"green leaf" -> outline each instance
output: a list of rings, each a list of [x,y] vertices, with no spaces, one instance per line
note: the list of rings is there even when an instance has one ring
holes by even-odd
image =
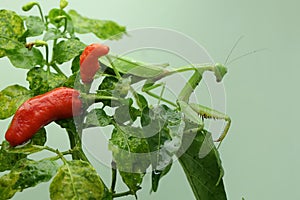
[[[49,11],[48,18],[50,21],[50,23],[54,25],[58,28],[59,28],[65,25],[65,21],[63,20],[59,22],[56,22],[57,17],[61,17],[62,16],[66,17],[67,21],[67,31],[71,34],[75,33],[74,32],[74,28],[73,23],[71,18],[64,10],[55,8]]]
[[[0,119],[5,119],[13,115],[22,103],[24,102],[31,97],[32,97],[32,92],[28,90],[24,87],[17,85],[7,86],[4,90],[3,89],[0,93]]]
[[[150,158],[147,153],[149,152],[148,144],[146,139],[140,137],[143,131],[140,128],[123,126],[117,126],[113,131],[110,141],[109,145],[109,149],[113,152],[113,156],[123,181],[128,187],[131,191],[135,192],[141,188],[140,186],[146,171],[150,163]],[[138,134],[139,136],[135,136]]]
[[[30,187],[33,187],[40,183],[49,181],[55,174],[58,168],[57,164],[53,161],[47,160],[35,161],[26,159],[22,159],[14,166],[10,173],[3,175],[0,179],[0,199],[8,199],[14,196],[15,193],[23,190]]]
[[[150,124],[151,121],[150,116],[150,110],[148,106],[148,103],[145,97],[142,95],[136,92],[134,94],[135,99],[140,111],[141,123],[142,126],[144,127]]]
[[[23,154],[28,155],[44,150],[38,146],[43,146],[46,142],[47,138],[46,136],[46,132],[45,128],[41,128],[31,139],[31,141],[27,144],[21,147],[15,148],[12,147],[5,149],[7,153],[12,154]]]
[[[164,176],[170,171],[172,164],[171,162],[170,164],[166,166],[163,170],[153,170],[152,173],[151,178],[152,182],[152,186],[151,190],[155,192],[157,191],[159,184],[159,182],[163,176]]]
[[[47,140],[46,130],[45,128],[41,128],[32,138],[30,144],[33,145],[37,145],[41,146],[45,145],[45,144]]]
[[[26,155],[22,153],[9,153],[7,150],[11,148],[9,143],[7,141],[3,141],[2,144],[2,146],[0,150],[0,172],[1,172],[12,169],[18,161],[26,157]],[[0,199],[2,199],[1,197]]]
[[[78,83],[79,84],[80,84],[80,80],[78,78],[78,73],[74,73],[74,75],[73,73],[70,77],[69,76],[63,84],[64,87],[75,88],[78,90],[80,90]]]
[[[25,20],[26,28],[27,28],[26,33],[25,32],[26,37],[30,37],[42,35],[45,30],[46,29],[44,24],[40,17],[34,16],[30,16],[28,17],[24,17],[23,19]]]
[[[163,126],[159,131],[158,142],[157,147],[159,151],[157,152],[158,158],[152,165],[155,170],[163,170],[172,162],[172,158],[179,150],[182,144],[182,139],[185,127],[185,123],[183,119],[183,116],[181,112],[174,111],[165,106],[159,106],[154,108],[152,112],[154,112],[154,118],[152,115],[151,119],[156,119],[157,123],[157,128],[151,128],[153,129],[157,129]],[[152,143],[153,146],[153,140]]]
[[[65,163],[59,170],[57,174],[53,180],[50,186],[50,197],[52,200],[71,199],[77,199],[75,200],[84,199],[102,199],[105,194],[105,187],[102,181],[98,175],[96,171],[89,163],[83,161],[76,160],[70,161]]]
[[[18,190],[14,188],[14,186],[17,181],[19,177],[19,174],[13,173],[8,173],[10,174],[3,175],[0,179],[0,199],[2,199],[4,200],[12,198]]]
[[[54,28],[49,28],[45,34],[44,33],[43,41],[56,40],[54,39],[62,38],[63,36],[63,34],[58,30]]]
[[[145,97],[142,95],[138,93],[135,93],[134,96],[135,96],[136,102],[139,107],[141,111],[148,107],[148,103]]]
[[[36,95],[42,94],[47,92],[53,89],[63,85],[66,80],[67,80],[66,77],[60,74],[54,73],[47,71],[43,70],[43,68],[35,67],[36,68],[32,68],[27,74],[27,78],[26,79],[29,83],[29,87],[34,93]]]
[[[114,130],[111,138],[109,143],[113,146],[109,146],[114,150],[115,147],[121,149],[128,151],[130,153],[145,153],[149,152],[148,144],[146,139],[142,138],[143,134],[143,130],[141,128],[128,126],[117,126]]]
[[[227,200],[226,195],[222,179],[223,171],[218,153],[213,143],[210,133],[204,130],[202,130],[195,134],[191,133],[185,134],[183,141],[182,149],[180,154],[183,154],[179,158],[180,163],[183,168],[191,187],[197,200]],[[210,146],[211,150],[209,152],[205,157],[201,156],[200,150],[203,145]],[[188,146],[193,139],[192,143],[187,149],[183,148]],[[205,137],[209,137],[209,140],[205,140]]]
[[[69,14],[72,19],[75,28],[75,32],[82,34],[90,33],[94,33],[98,38],[103,39],[111,39],[109,40],[119,39],[125,34],[126,30],[125,26],[121,26],[116,23],[112,21],[104,20],[90,19],[86,17],[84,17],[79,14],[74,10],[69,10]]]
[[[69,129],[70,127],[70,130],[75,131],[76,131],[76,127],[73,119],[72,118],[70,119],[66,119],[54,121],[59,125],[60,125],[61,128]]]
[[[85,44],[76,39],[69,39],[60,42],[54,47],[53,54],[53,58],[57,63],[61,64],[70,60],[74,58],[80,54],[84,49],[86,46]]]
[[[22,37],[25,30],[22,18],[15,13],[15,12],[7,10],[0,10],[0,25],[1,29],[0,36],[0,58],[6,55],[6,52],[3,50],[14,49],[16,46],[20,46],[19,39]]]
[[[113,95],[116,97],[120,97],[125,98],[127,96],[129,89],[130,91],[131,85],[131,77],[126,77],[128,78],[123,77],[123,78],[119,80],[115,86],[115,89],[113,91]]]
[[[109,76],[105,77],[102,81],[102,82],[99,87],[99,90],[114,90],[117,83],[118,83],[118,79],[112,76]]]
[[[152,137],[147,137],[148,144],[151,151],[152,177],[152,189],[154,192],[157,191],[160,179],[168,173],[171,167],[174,155],[179,151],[182,143],[182,138],[184,131],[185,127],[185,123],[183,120],[183,114],[177,110],[173,110],[164,105],[160,105],[151,109],[149,117],[151,121],[148,126],[143,127],[143,131]]]
[[[113,69],[112,65],[121,73],[129,75],[129,74],[140,77],[147,78],[153,78],[158,76],[164,73],[165,71],[164,67],[156,65],[149,64],[135,61],[127,58],[110,55],[106,56],[109,57],[112,62],[111,64],[109,61],[106,57],[101,57],[99,58],[100,62],[107,66]]]
[[[7,50],[5,51],[7,56],[9,59],[12,65],[18,68],[29,69],[39,65],[39,66],[43,66],[45,63],[45,61],[42,54],[39,49],[34,48],[30,49],[30,50],[24,47],[20,48],[18,48],[11,50]]]
[[[143,178],[145,174],[143,173],[133,173],[121,171],[119,171],[120,174],[124,183],[126,184],[129,189],[135,193],[142,188],[140,186],[143,180]]]
[[[17,182],[15,183],[14,188],[16,188],[20,190],[20,191],[24,189],[29,187],[33,187],[42,182],[46,182],[48,181],[56,174],[58,167],[57,163],[53,161],[49,160],[44,160],[38,161],[23,159],[18,162],[14,168],[13,167],[12,173],[19,173],[19,178]]]
[[[112,118],[106,114],[104,110],[102,109],[94,109],[88,113],[86,117],[86,121],[85,123],[87,127],[94,126],[100,126],[102,127],[110,125],[112,122]]]
[[[79,71],[80,69],[80,55],[77,56],[73,59],[71,69],[73,74]]]
[[[122,124],[126,122],[134,122],[137,118],[138,115],[140,115],[140,111],[133,107],[133,101],[130,97],[130,100],[129,98],[127,103],[126,100],[124,104],[119,106],[115,111],[114,116],[115,121],[120,124]]]
[[[98,88],[100,90],[97,92],[99,95],[101,94],[105,96],[112,96],[113,94],[113,90],[115,89],[117,82],[118,84],[118,79],[112,76],[108,76],[104,78]],[[110,100],[103,100],[102,102],[105,106],[109,106],[112,107],[113,105],[112,101]]]

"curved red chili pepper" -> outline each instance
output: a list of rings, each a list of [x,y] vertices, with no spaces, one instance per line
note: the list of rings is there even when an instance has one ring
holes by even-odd
[[[99,69],[100,67],[98,60],[98,58],[109,53],[109,47],[106,46],[101,44],[91,44],[85,48],[80,57],[80,73],[82,82],[86,84],[86,83],[90,83],[93,81],[94,77],[94,76]]]
[[[28,100],[21,105],[16,112],[8,129],[5,135],[6,140],[10,143],[11,146],[16,146],[21,144],[31,139],[34,134],[38,132],[39,129],[53,121],[62,119],[71,118],[74,116],[77,116],[81,114],[82,102],[79,98],[80,93],[76,90],[69,88],[64,87],[60,87],[53,90],[44,94],[36,96]]]

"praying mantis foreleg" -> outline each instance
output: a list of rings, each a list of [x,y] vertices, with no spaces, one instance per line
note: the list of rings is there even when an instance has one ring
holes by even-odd
[[[159,100],[167,103],[175,107],[179,105],[179,107],[183,105],[190,105],[191,109],[188,109],[194,111],[203,118],[215,119],[219,119],[224,120],[227,122],[225,127],[220,137],[215,142],[220,142],[224,139],[227,134],[231,124],[231,118],[225,114],[213,109],[200,105],[189,102],[190,97],[196,88],[202,80],[202,76],[205,71],[212,71],[216,77],[216,81],[219,83],[227,72],[227,68],[220,64],[216,64],[213,66],[196,66],[184,67],[170,71],[157,78],[153,79],[148,79],[143,86],[142,91],[155,98]],[[178,96],[177,101],[178,105],[169,100],[162,97],[162,94],[158,95],[150,91],[159,87],[165,87],[165,83],[159,83],[155,84],[156,81],[164,77],[177,73],[186,71],[190,71],[195,70],[192,76],[184,86]]]
[[[193,103],[190,103],[191,108],[199,114],[202,118],[211,119],[217,119],[224,120],[227,122],[223,131],[221,135],[216,141],[216,142],[220,142],[224,139],[227,134],[231,124],[231,120],[229,116],[223,113],[213,109],[197,104]]]
[[[221,135],[216,141],[216,142],[220,142],[224,139],[227,134],[231,124],[231,120],[230,117],[225,114],[213,109],[200,105],[193,103],[188,103],[191,95],[202,79],[202,75],[205,70],[200,70],[201,68],[200,69],[196,69],[193,75],[192,76],[185,85],[183,89],[181,91],[178,97],[178,102],[184,102],[189,104],[192,109],[193,110],[199,115],[203,118],[220,119],[225,120],[227,123]],[[226,67],[220,64],[216,64],[215,66],[211,67],[207,67],[207,69],[214,72],[216,77],[216,82],[220,82],[227,71]]]

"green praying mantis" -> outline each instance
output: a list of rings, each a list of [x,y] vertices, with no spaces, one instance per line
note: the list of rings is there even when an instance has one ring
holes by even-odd
[[[120,73],[124,75],[136,77],[136,82],[143,80],[145,81],[142,87],[142,91],[150,96],[166,103],[174,107],[176,107],[183,112],[190,121],[197,123],[200,129],[204,129],[204,119],[209,119],[224,120],[226,124],[220,136],[216,141],[221,143],[227,134],[231,124],[231,120],[229,116],[216,110],[199,104],[189,102],[189,100],[194,91],[201,81],[204,73],[207,72],[213,72],[217,82],[221,82],[227,72],[227,68],[223,65],[218,63],[214,65],[189,65],[169,70],[166,68],[168,64],[156,65],[146,64],[121,57],[110,55],[107,56],[99,59],[99,61],[115,71],[117,76],[121,77]],[[156,83],[164,78],[179,73],[186,72],[191,70],[193,74],[189,79],[180,92],[175,103],[163,97],[163,92],[165,88],[165,82]],[[161,94],[159,95],[151,92],[158,87],[162,87]]]

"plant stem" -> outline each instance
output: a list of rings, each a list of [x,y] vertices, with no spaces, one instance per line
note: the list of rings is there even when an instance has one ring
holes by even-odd
[[[68,130],[67,131],[70,143],[70,148],[73,149],[75,148],[76,144],[75,138],[73,132]]]
[[[117,176],[116,164],[115,161],[112,161],[111,163],[112,175],[112,179],[110,192],[113,194],[115,193],[115,189]]]
[[[46,57],[46,64],[49,65],[49,50],[48,45],[45,45]]]
[[[121,197],[130,195],[134,195],[134,193],[133,192],[129,190],[130,191],[120,193],[112,194],[113,198]]]
[[[81,139],[78,134],[79,133],[68,130],[67,131],[69,138],[70,143],[70,147],[72,150],[72,158],[75,160],[82,160],[90,163],[88,159],[84,153],[82,149],[82,146]]]
[[[122,78],[119,72],[115,66],[114,66],[113,62],[109,56],[105,56],[111,65],[118,79],[121,79]]]
[[[100,102],[104,100],[111,100],[120,101],[120,99],[115,97],[109,96],[104,96],[97,94],[89,94],[81,93],[81,95],[80,95],[82,99],[84,99],[89,105],[89,103],[93,103],[96,102],[94,103]]]
[[[45,24],[45,21],[43,13],[40,5],[38,3],[36,4],[35,4],[38,8],[41,18],[43,23]]]

